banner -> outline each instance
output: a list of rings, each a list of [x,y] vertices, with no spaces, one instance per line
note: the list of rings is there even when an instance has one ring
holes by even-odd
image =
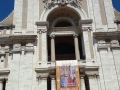
[[[56,61],[56,78],[57,86],[57,90],[80,90],[80,83],[79,72],[78,63],[77,65],[77,60],[66,60],[64,61]]]

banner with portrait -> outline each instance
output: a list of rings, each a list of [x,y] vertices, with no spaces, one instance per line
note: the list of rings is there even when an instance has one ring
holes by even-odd
[[[56,61],[56,78],[57,86],[57,90],[80,90],[80,80],[79,75],[80,77],[79,72],[79,70],[77,62],[77,60],[66,60],[64,61]]]

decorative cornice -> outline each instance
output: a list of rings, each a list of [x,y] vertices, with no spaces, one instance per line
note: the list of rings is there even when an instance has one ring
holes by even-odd
[[[38,26],[45,26],[49,27],[49,22],[47,21],[37,21],[36,24]]]
[[[10,36],[0,36],[0,44],[4,44],[8,43],[9,44],[15,42],[20,42],[21,40],[21,42],[25,41],[32,42],[36,40],[37,36],[38,35],[12,35]]]
[[[87,19],[85,20],[80,20],[80,22],[78,23],[83,24],[92,24],[93,22],[93,20],[91,19]]]
[[[87,76],[92,76],[96,75],[99,76],[99,71],[98,73],[99,69],[99,66],[86,66],[85,70],[85,74],[89,75]]]
[[[37,29],[37,33],[46,33],[49,27],[49,22],[47,21],[38,21],[37,23],[36,21]]]
[[[93,34],[94,38],[99,39],[107,39],[110,38],[108,39],[113,38],[120,38],[120,31],[114,31],[112,32],[94,32]]]
[[[0,69],[0,75],[8,75],[10,72],[10,70],[6,69]]]
[[[2,29],[7,28],[11,28],[9,29],[15,28],[15,25],[11,24],[10,25],[6,25],[0,24],[0,28]]]
[[[92,26],[93,20],[91,19],[87,19],[85,20],[80,20],[79,22],[79,26],[82,27],[82,31],[91,31],[92,30]]]

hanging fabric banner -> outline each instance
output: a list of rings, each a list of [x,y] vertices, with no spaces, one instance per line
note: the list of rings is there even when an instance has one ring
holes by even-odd
[[[80,77],[79,72],[79,70],[77,62],[77,60],[66,60],[64,61],[56,61],[56,78],[57,86],[57,90],[80,90],[80,80],[79,75]]]

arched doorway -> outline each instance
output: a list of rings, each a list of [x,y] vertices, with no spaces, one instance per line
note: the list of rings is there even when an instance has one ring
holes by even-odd
[[[55,35],[54,42],[54,47],[55,53],[54,51],[55,55],[55,60],[75,60],[76,58],[76,53],[75,48],[76,46],[74,42],[74,34],[77,34],[78,36],[77,38],[78,42],[78,46],[77,46],[79,50],[76,50],[80,52],[80,59],[83,59],[83,54],[82,50],[83,50],[82,46],[81,37],[81,31],[79,26],[78,28],[79,22],[81,18],[77,12],[70,8],[66,7],[60,7],[56,9],[51,12],[48,16],[47,21],[49,21],[48,39],[48,55],[49,59],[48,59],[50,62],[51,58],[51,53],[52,55],[51,50],[52,50],[51,47],[51,37],[49,37],[53,34]]]

